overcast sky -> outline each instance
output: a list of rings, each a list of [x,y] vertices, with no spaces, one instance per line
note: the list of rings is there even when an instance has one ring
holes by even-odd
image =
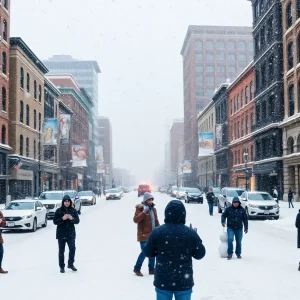
[[[252,15],[250,1],[244,0],[78,0],[12,0],[11,19],[11,36],[21,36],[40,59],[46,59],[55,54],[69,54],[78,59],[90,59],[97,60],[102,72],[99,77],[99,114],[110,118],[113,128],[113,161],[115,166],[130,169],[137,177],[138,181],[148,181],[163,160],[166,124],[171,124],[173,119],[183,117],[182,61],[180,53],[188,25],[219,25],[252,26]]]

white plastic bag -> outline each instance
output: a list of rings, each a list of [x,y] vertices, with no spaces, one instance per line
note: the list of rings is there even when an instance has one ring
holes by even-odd
[[[225,233],[225,229],[222,234],[221,232],[220,238],[221,244],[220,242],[219,249],[219,253],[221,258],[226,258],[228,254],[227,252],[228,250],[228,236],[226,231]]]

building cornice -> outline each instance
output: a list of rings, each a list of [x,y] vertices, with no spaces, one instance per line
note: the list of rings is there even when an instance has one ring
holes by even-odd
[[[67,105],[60,99],[59,102],[59,106],[65,108],[63,109],[68,110],[69,113],[72,114],[74,113],[71,108]]]
[[[46,77],[45,78],[44,82],[45,88],[46,88],[50,90],[54,95],[56,98],[60,98],[58,97],[62,94],[60,92],[54,84]]]
[[[264,127],[253,132],[252,133],[253,136],[255,136],[259,134],[263,133],[270,130],[270,129],[279,128],[281,123],[282,122],[278,122],[276,123],[272,123]]]
[[[215,102],[212,100],[211,100],[204,109],[204,110],[198,113],[197,118],[198,121],[208,112],[215,106]]]
[[[252,132],[247,135],[241,138],[237,139],[233,140],[235,141],[230,142],[229,146],[230,148],[232,147],[248,141],[250,141],[253,136],[253,133]]]
[[[83,100],[79,93],[73,88],[59,88],[60,91],[62,95],[72,95],[77,101],[86,111],[88,114],[89,110],[87,103],[84,101]]]
[[[290,117],[285,119],[281,122],[279,127],[281,128],[288,127],[288,126],[298,122],[300,121],[300,113],[298,113]]]
[[[283,157],[272,157],[274,158],[270,158],[257,161],[253,162],[253,165],[257,165],[266,163],[278,161],[282,161],[283,159]]]

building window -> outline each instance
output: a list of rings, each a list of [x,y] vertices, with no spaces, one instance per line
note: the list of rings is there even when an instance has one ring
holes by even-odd
[[[195,43],[195,49],[198,50],[202,50],[203,48],[203,44],[201,40],[196,40]]]
[[[20,86],[23,90],[24,86],[24,70],[21,66],[20,73]]]
[[[38,145],[38,159],[42,158],[41,157],[41,143],[39,140]]]
[[[212,65],[207,65],[206,70],[208,72],[214,72],[214,66]]]
[[[43,101],[42,100],[42,88],[40,84],[39,86],[39,102]]]
[[[2,72],[3,74],[7,74],[7,56],[6,52],[2,52]]]
[[[256,160],[254,158],[254,147],[255,146],[251,145],[251,159],[250,157],[251,161],[252,161]]]
[[[34,150],[33,148],[34,154],[34,159],[36,159],[36,140],[34,140]]]
[[[249,132],[249,128],[248,125],[249,127],[248,120],[248,116],[246,116],[246,136]]]
[[[253,90],[253,83],[251,80],[250,85],[250,101],[253,100],[254,91]]]
[[[257,55],[260,49],[260,40],[258,35],[254,38],[255,48],[255,54]]]
[[[237,131],[237,137],[240,138],[240,123],[238,120]]]
[[[37,127],[37,114],[35,108],[34,110],[34,128],[36,131]]]
[[[266,85],[267,79],[266,77],[268,76],[262,76],[262,81],[261,83],[263,89]],[[261,74],[266,74],[266,63],[264,63],[263,65],[262,63],[261,70]]]
[[[198,53],[197,55],[196,53],[196,61],[202,61],[203,59],[203,55]]]
[[[250,124],[251,128],[251,132],[254,131],[254,115],[255,114],[251,113]]]
[[[213,41],[208,40],[207,42],[206,40],[206,50],[213,50],[214,49],[214,45]]]
[[[207,77],[206,78],[206,82],[207,84],[214,85],[214,77],[210,76],[209,76]]]
[[[246,86],[245,91],[245,104],[248,104],[248,86]]]
[[[246,42],[242,41],[239,41],[238,44],[238,49],[241,50],[246,50]]]
[[[3,4],[6,10],[8,10],[8,0],[4,0],[4,4]]]
[[[20,149],[19,153],[20,151],[20,156],[23,156],[23,149],[24,145],[23,144],[24,142],[23,135],[20,135],[20,147],[19,151]]]
[[[30,122],[30,112],[29,105],[26,105],[26,125],[29,126]]]
[[[264,47],[265,43],[265,27],[262,27],[260,34],[260,39],[261,37],[260,43],[260,47]]]
[[[237,57],[233,54],[229,54],[228,57],[228,61],[233,62],[235,62],[236,58]]]
[[[296,2],[297,8],[297,18],[299,18],[300,16],[300,0],[297,0],[297,4]]]
[[[206,54],[206,60],[209,61],[214,61],[214,55],[212,54]]]
[[[37,83],[35,79],[34,82],[34,99],[37,99]]]
[[[41,113],[39,113],[39,131],[41,131]]]
[[[7,21],[5,20],[3,20],[3,32],[2,36],[5,41],[7,41]]]
[[[262,115],[263,117],[267,116],[267,105],[265,100],[263,103],[262,101]]]
[[[217,41],[216,46],[217,49],[220,50],[225,50],[225,43],[222,41]]]
[[[224,53],[221,53],[217,54],[217,61],[225,61],[225,54]]]
[[[2,111],[6,111],[6,88],[4,87],[2,87]]]
[[[27,83],[26,84],[27,88],[27,92],[30,92],[30,76],[27,72]]]
[[[1,142],[2,144],[6,144],[6,128],[3,124],[2,126],[1,135]]]
[[[237,112],[239,109],[239,96],[238,94],[236,100],[237,98]]]
[[[241,123],[241,137],[245,136],[244,135],[244,121],[242,118]]]
[[[268,72],[269,76],[269,81],[270,83],[273,79],[274,71],[274,65],[275,67],[274,61],[274,57],[273,55],[269,57],[268,62],[268,66],[269,64],[268,68],[269,74]]]
[[[268,109],[269,111],[268,115],[271,117],[274,116],[275,112],[275,96],[271,96],[269,99]]]
[[[26,138],[26,157],[29,157],[29,151],[30,153],[29,148],[29,138]]]
[[[20,122],[23,123],[24,123],[24,104],[22,100],[20,102]]]
[[[290,2],[287,6],[286,15],[287,29],[291,27],[293,22],[292,15],[292,3]]]
[[[244,90],[242,88],[241,93],[241,108],[242,108],[244,104],[243,101],[244,94]]]
[[[267,43],[270,43],[272,39],[273,33],[273,17],[272,17],[268,20],[267,25]]]
[[[294,97],[294,87],[292,84],[289,88],[289,116],[295,115],[294,114],[295,110]]]
[[[204,68],[203,69],[203,65],[196,65],[196,73],[201,72],[203,72]]]
[[[294,152],[294,139],[291,137],[290,136],[287,142],[288,150],[288,154],[293,154]]]
[[[289,71],[292,67],[293,69],[293,43],[291,42],[288,46],[287,54],[288,56],[288,69]]]

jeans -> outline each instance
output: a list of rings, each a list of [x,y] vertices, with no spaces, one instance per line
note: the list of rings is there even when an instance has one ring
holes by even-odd
[[[189,300],[191,299],[192,289],[185,291],[170,291],[160,290],[156,288],[156,290],[157,300],[171,300],[173,299],[173,295],[175,296],[175,300]]]
[[[134,267],[134,271],[140,271],[142,267],[142,265],[146,257],[143,251],[144,247],[145,247],[147,242],[140,242],[141,252],[138,258],[135,266]],[[155,258],[149,258],[149,261],[148,265],[149,271],[153,271],[155,268]]]
[[[65,245],[68,244],[69,249],[69,253],[68,266],[72,266],[74,264],[75,258],[75,252],[76,248],[75,243],[75,239],[58,239],[59,251],[59,266],[62,268],[66,267],[65,266],[64,257],[65,249]]]
[[[293,209],[294,207],[293,203],[291,198],[289,201],[288,199],[289,204],[289,208],[292,206]]]
[[[4,253],[4,249],[3,244],[0,244],[0,270],[2,267],[2,262]]]
[[[235,250],[236,255],[241,255],[242,249],[242,243],[243,233],[243,229],[235,230],[231,228],[227,228],[228,240],[228,255],[232,255],[233,253],[233,241],[235,236],[236,244],[236,252]]]
[[[209,213],[212,217],[213,214],[214,204],[213,202],[210,202],[208,203],[209,207]]]

